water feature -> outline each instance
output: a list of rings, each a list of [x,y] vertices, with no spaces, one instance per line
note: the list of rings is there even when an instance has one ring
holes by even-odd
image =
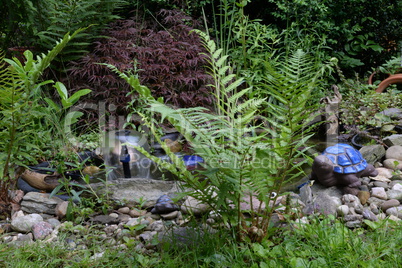
[[[135,148],[137,146],[143,148],[145,151],[150,152],[150,147],[147,140],[147,136],[137,131],[131,130],[120,130],[118,131],[112,131],[105,134],[102,149],[105,165],[107,170],[106,172],[108,180],[114,180],[120,178],[138,178],[157,179],[161,179],[162,173],[158,168],[155,162],[145,156]]]

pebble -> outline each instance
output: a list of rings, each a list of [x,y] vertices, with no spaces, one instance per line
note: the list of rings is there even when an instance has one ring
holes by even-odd
[[[384,202],[380,205],[380,207],[382,211],[386,211],[388,209],[392,207],[396,207],[400,205],[400,204],[399,200],[393,199],[389,199],[391,200],[388,200]]]
[[[393,199],[402,200],[402,191],[400,190],[389,190],[388,192],[387,190],[387,195],[388,199]]]
[[[371,196],[376,197],[383,200],[387,200],[388,197],[386,192],[384,188],[380,187],[373,187],[371,190]]]
[[[358,197],[360,201],[361,204],[364,205],[368,202],[367,201],[370,197],[370,193],[367,191],[359,191],[358,193]]]

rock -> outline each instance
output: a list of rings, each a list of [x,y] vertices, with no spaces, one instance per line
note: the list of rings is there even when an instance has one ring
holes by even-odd
[[[177,227],[167,231],[160,234],[159,235],[160,246],[164,244],[168,244],[170,248],[172,246],[178,248],[192,248],[197,247],[200,243],[204,243],[204,239],[205,233],[202,229],[189,227]]]
[[[48,222],[53,228],[53,229],[61,225],[61,223],[58,219],[54,218],[49,218],[51,219],[47,219],[46,222]]]
[[[181,208],[176,204],[175,204],[173,200],[167,195],[163,195],[159,197],[154,207],[151,211],[151,213],[156,214],[164,214],[179,210]]]
[[[131,211],[130,209],[129,215],[134,218],[142,216],[146,214],[146,211],[144,210],[132,209]]]
[[[379,210],[376,204],[372,203],[369,207],[371,211],[375,214],[379,214]]]
[[[370,146],[365,146],[363,147],[359,150],[363,157],[367,162],[368,163],[374,165],[374,164],[382,159],[386,153],[385,148],[381,145],[368,145]]]
[[[388,198],[387,194],[384,188],[380,187],[373,187],[371,190],[371,196],[375,197],[380,199],[387,200]]]
[[[179,212],[180,211],[174,211],[172,212],[171,212],[167,214],[161,214],[160,216],[165,220],[170,220],[174,219],[178,216]]]
[[[354,195],[348,194],[344,194],[341,199],[342,203],[346,205],[355,209],[361,207],[362,207],[362,205],[358,197]]]
[[[32,226],[32,230],[33,236],[35,240],[41,240],[45,238],[52,233],[53,229],[53,227],[50,223],[42,221],[37,223],[36,223]]]
[[[108,215],[97,215],[97,216],[90,218],[90,220],[89,221],[96,224],[96,223],[105,224],[115,224],[119,223],[119,220],[116,218],[112,217]]]
[[[346,205],[342,205],[338,207],[337,210],[337,215],[340,216],[344,216],[348,214],[349,212],[349,207]]]
[[[398,146],[402,145],[402,135],[400,134],[394,134],[384,138],[383,141],[386,145],[390,147],[394,146]]]
[[[388,189],[387,194],[388,199],[391,199],[402,200],[402,191],[398,190],[389,190]]]
[[[402,191],[402,184],[398,183],[396,183],[392,185],[392,190],[395,190]]]
[[[67,211],[69,203],[68,201],[63,201],[59,203],[58,203],[55,208],[55,215],[60,219],[62,219],[66,217],[67,213]]]
[[[51,198],[49,198],[50,194],[44,193],[32,192],[28,192],[23,198],[23,200],[21,204],[21,209],[25,212],[30,214],[35,213],[40,214],[44,214],[55,215],[55,209],[58,204],[62,202],[63,202],[63,200],[59,198],[54,196]]]
[[[395,120],[402,119],[402,110],[398,108],[388,108],[381,112],[380,113],[386,116],[391,118],[392,119],[397,119]]]
[[[25,216],[18,217],[12,220],[11,225],[12,229],[18,232],[25,233],[27,233],[31,231],[33,225],[39,222],[43,221],[43,219],[41,215],[33,213]]]
[[[364,208],[362,214],[364,218],[372,221],[378,221],[378,219],[375,214],[371,211],[369,209],[365,208],[365,210]]]
[[[147,230],[151,231],[162,232],[166,230],[166,228],[162,220],[158,220],[153,222],[147,226]]]
[[[240,207],[241,211],[247,212],[254,211],[258,211],[259,207],[261,210],[265,210],[266,206],[265,203],[261,202],[255,195],[246,195],[243,197],[243,201],[240,203]],[[251,197],[251,202],[250,200]]]
[[[385,155],[386,159],[394,159],[402,161],[402,146],[400,145],[396,145],[388,148]]]
[[[380,181],[385,182],[390,182],[390,180],[393,176],[392,171],[386,168],[385,168],[379,167],[381,168],[376,168],[377,172],[378,170],[378,175],[375,177],[371,177],[372,180]]]
[[[359,199],[361,204],[364,205],[368,202],[367,201],[370,197],[370,193],[367,191],[359,191],[357,196]]]
[[[402,168],[402,162],[401,160],[393,159],[389,158],[391,159],[387,159],[383,161],[383,163],[384,167],[392,170],[401,170]]]
[[[198,200],[193,197],[189,196],[181,207],[181,212],[185,214],[190,214],[199,215],[204,214],[210,211],[210,207],[206,204],[200,203],[202,202]]]
[[[119,218],[119,214],[117,213],[110,213],[109,216],[116,219]]]
[[[396,207],[400,205],[400,202],[398,200],[394,199],[389,199],[391,200],[388,200],[384,202],[380,205],[380,209],[381,207],[382,211],[386,211],[388,209],[392,207]]]
[[[396,207],[392,207],[386,210],[386,214],[389,215],[393,215],[401,219],[402,219],[402,206],[398,206]]]
[[[362,222],[359,220],[355,220],[357,221],[349,221],[345,223],[345,226],[349,228],[360,228],[362,226]]]
[[[375,187],[381,187],[385,189],[388,189],[389,187],[388,183],[380,181],[374,181],[373,184]]]
[[[376,197],[371,196],[367,201],[367,203],[371,205],[371,204],[375,204],[378,208],[384,201],[385,203],[385,200],[380,199]]]
[[[135,226],[140,224],[141,223],[141,219],[139,218],[133,218],[131,219],[124,225],[129,226]]]
[[[149,208],[155,206],[157,199],[164,194],[172,194],[181,192],[180,182],[172,181],[167,181],[150,179],[140,178],[126,178],[124,179],[119,179],[104,183],[95,183],[90,185],[97,193],[101,194],[107,192],[111,193],[110,198],[116,201],[129,205],[136,205],[140,204],[139,200],[142,199],[146,201],[141,204],[143,208]]]
[[[119,222],[124,223],[128,222],[131,218],[130,215],[126,214],[122,214],[118,215],[118,218],[117,218]]]
[[[130,210],[130,208],[128,207],[122,207],[118,209],[118,212],[125,214],[129,214]]]

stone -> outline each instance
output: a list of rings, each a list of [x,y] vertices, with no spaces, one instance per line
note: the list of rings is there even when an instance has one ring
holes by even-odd
[[[381,145],[377,145],[379,144],[375,145],[371,145],[365,146],[363,147],[359,150],[363,157],[367,162],[368,163],[374,165],[374,164],[382,159],[386,153],[385,148]]]
[[[116,219],[119,217],[119,214],[114,212],[112,213],[110,213],[109,216]]]
[[[176,204],[174,202],[169,195],[163,195],[159,197],[154,207],[151,211],[151,213],[156,214],[166,214],[175,211],[179,210],[181,208]]]
[[[180,182],[149,179],[141,178],[126,178],[114,180],[106,183],[94,183],[90,185],[96,192],[100,194],[108,192],[111,199],[118,202],[129,205],[133,205],[133,206],[141,204],[143,208],[147,208],[154,207],[158,198],[165,194],[172,194],[182,192],[180,185]],[[139,203],[139,200],[144,200],[144,202]]]
[[[374,181],[373,184],[375,187],[381,187],[385,189],[388,189],[389,187],[388,183],[380,181]]]
[[[129,214],[130,210],[130,208],[128,207],[122,207],[118,209],[118,212],[125,214]]]
[[[385,203],[385,200],[380,199],[376,197],[371,196],[367,201],[367,203],[371,205],[371,204],[375,204],[378,208],[384,201]]]
[[[346,205],[342,205],[338,207],[337,210],[337,215],[340,216],[344,216],[348,214],[349,212],[349,207]]]
[[[388,189],[387,194],[388,199],[393,199],[400,200],[401,202],[402,198],[402,191],[400,190],[389,190]]]
[[[354,195],[350,194],[344,194],[341,199],[342,203],[346,205],[355,209],[359,207],[362,207],[362,205],[358,197]]]
[[[362,226],[362,222],[359,220],[355,220],[357,221],[349,221],[345,223],[345,226],[349,228],[360,228]]]
[[[141,223],[141,219],[139,218],[134,218],[130,219],[128,222],[127,221],[125,225],[128,226],[135,226],[140,224]]]
[[[398,183],[394,183],[396,184],[393,184],[391,189],[394,190],[402,191],[402,184]]]
[[[50,218],[50,219],[45,220],[54,228],[58,227],[61,223],[58,219],[54,218]]]
[[[396,207],[400,205],[400,201],[399,201],[395,199],[392,199],[388,200],[384,202],[380,205],[380,207],[382,211],[386,211],[388,209],[392,207]]]
[[[119,220],[116,218],[112,217],[108,215],[97,215],[97,216],[90,218],[90,220],[89,221],[96,224],[96,223],[105,224],[114,224],[119,223]]]
[[[388,146],[390,147],[395,146],[401,146],[402,144],[402,135],[400,134],[394,134],[387,137],[383,138],[383,142]]]
[[[373,221],[378,221],[378,218],[376,216],[373,212],[366,208],[364,208],[362,213],[363,217],[363,218]]]
[[[23,201],[21,203],[21,209],[25,212],[31,214],[35,213],[38,214],[44,214],[55,215],[55,209],[58,204],[62,202],[63,202],[63,200],[59,198],[54,196],[50,198],[50,194],[45,193],[33,192],[29,192],[23,197]]]
[[[400,160],[389,158],[391,159],[385,159],[383,162],[384,167],[393,170],[402,170],[402,160]]]
[[[358,196],[359,199],[361,204],[364,205],[368,202],[367,201],[370,197],[370,193],[367,191],[359,191],[357,196]]]
[[[386,159],[394,159],[402,161],[402,146],[400,145],[396,145],[388,148],[385,155]]]
[[[66,217],[67,213],[67,211],[69,203],[68,201],[63,201],[59,203],[58,203],[55,208],[55,215],[60,219],[62,219]]]
[[[188,196],[187,198],[181,207],[181,212],[185,214],[201,215],[206,213],[210,211],[210,207],[206,204],[200,203],[202,202],[198,200],[191,196]]]
[[[43,219],[41,215],[35,213],[24,216],[18,217],[12,220],[11,223],[11,228],[16,231],[22,233],[27,233],[31,231],[33,225],[39,222],[43,221]]]
[[[402,110],[398,108],[388,108],[379,113],[391,118],[392,119],[397,119],[395,120],[402,119]]]
[[[42,240],[52,233],[53,229],[53,227],[50,223],[42,221],[37,223],[36,223],[32,226],[32,230],[33,236],[35,240]]]
[[[387,200],[388,198],[387,194],[384,188],[380,187],[373,187],[371,190],[371,196],[376,197],[380,199]]]
[[[167,214],[160,214],[161,218],[163,218],[165,220],[170,220],[174,219],[178,216],[179,212],[180,211],[175,211],[171,212]]]
[[[379,210],[377,205],[373,203],[369,205],[370,210],[375,214],[379,214]]]
[[[396,207],[392,207],[386,210],[386,214],[388,215],[392,215],[397,217],[401,219],[402,219],[402,206],[398,206]]]
[[[265,210],[266,206],[266,204],[260,201],[257,197],[258,196],[248,194],[243,197],[243,201],[240,203],[240,207],[241,211],[249,212],[252,211],[258,211],[258,209]],[[250,200],[251,198],[251,202]]]
[[[118,215],[118,218],[117,218],[119,222],[124,223],[128,222],[131,218],[130,215],[126,214],[122,214]]]
[[[390,180],[393,176],[392,171],[389,169],[381,167],[375,169],[378,171],[378,175],[374,177],[371,177],[372,180],[380,181],[384,182],[388,182],[392,181]]]
[[[129,211],[129,215],[134,218],[142,216],[146,214],[146,210],[133,209]]]

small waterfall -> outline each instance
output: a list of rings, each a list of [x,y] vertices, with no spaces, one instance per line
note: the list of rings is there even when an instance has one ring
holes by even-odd
[[[137,146],[141,147],[148,152],[150,151],[150,147],[147,141],[147,136],[137,131],[129,130],[120,130],[118,131],[112,131],[105,134],[103,146],[103,154],[104,160],[107,170],[107,180],[113,180],[127,177],[136,178],[161,179],[162,174],[155,163],[133,147]]]

